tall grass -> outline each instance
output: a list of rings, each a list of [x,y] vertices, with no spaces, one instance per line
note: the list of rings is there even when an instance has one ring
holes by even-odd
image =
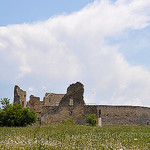
[[[80,149],[89,150],[126,150],[146,150],[150,149],[150,126],[116,126],[94,127],[88,126],[70,125],[48,125],[50,126],[32,127],[0,127],[0,150],[9,150],[7,149],[15,150],[25,149],[31,150],[29,149],[36,150],[47,150],[45,149],[60,150]]]

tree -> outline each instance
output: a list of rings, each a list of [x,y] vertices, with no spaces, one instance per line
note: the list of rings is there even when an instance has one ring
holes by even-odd
[[[24,108],[20,105],[16,104],[10,104],[10,100],[8,98],[4,98],[0,100],[2,107],[2,109],[0,109],[0,126],[26,126],[36,122],[37,120],[36,112],[31,110],[30,108]]]
[[[10,104],[10,99],[6,98],[4,98],[0,100],[0,102],[3,108],[4,108]]]
[[[86,115],[85,116],[85,121],[90,125],[95,126],[97,123],[97,119],[95,115],[96,114],[88,114]]]

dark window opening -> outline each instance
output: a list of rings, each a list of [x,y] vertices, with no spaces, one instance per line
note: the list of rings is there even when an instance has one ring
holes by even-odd
[[[101,110],[99,110],[99,119],[101,116]]]
[[[149,125],[149,122],[147,122],[147,125]]]

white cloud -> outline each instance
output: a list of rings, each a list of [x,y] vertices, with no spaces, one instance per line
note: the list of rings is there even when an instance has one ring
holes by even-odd
[[[101,1],[95,1],[94,3],[90,4],[81,10],[65,16],[65,15],[56,16],[45,21],[32,24],[10,25],[6,27],[0,27],[0,53],[5,56],[6,61],[16,64],[9,70],[12,75],[18,72],[18,76],[17,80],[28,80],[29,83],[33,80],[26,78],[31,75],[35,77],[38,81],[41,88],[43,84],[41,80],[46,80],[50,84],[55,80],[63,80],[64,83],[77,80],[80,80],[84,82],[86,90],[86,96],[91,95],[86,102],[89,103],[119,104],[150,105],[149,99],[150,83],[150,73],[141,66],[132,66],[127,62],[122,54],[118,51],[119,47],[119,43],[113,46],[109,45],[106,41],[107,38],[117,38],[121,37],[123,33],[129,34],[128,30],[139,30],[149,25],[150,15],[150,9],[149,11],[150,3],[146,0],[141,1],[135,0],[123,1],[119,0],[113,3],[108,0]],[[94,94],[89,94],[93,92],[94,90]],[[44,86],[48,89],[47,85]]]

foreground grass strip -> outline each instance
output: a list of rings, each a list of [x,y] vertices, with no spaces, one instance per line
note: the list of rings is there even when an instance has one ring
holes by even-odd
[[[146,150],[150,149],[150,126],[116,126],[94,127],[88,126],[70,125],[48,125],[50,126],[32,127],[15,127],[17,128],[11,127],[0,127],[0,150],[7,150],[9,149],[14,150],[20,150],[20,149],[24,150],[28,149],[28,150],[32,149],[39,150],[66,150],[72,149],[97,150],[112,150],[110,149],[116,150],[120,149],[121,150],[132,150],[130,149],[142,150],[142,149]]]

